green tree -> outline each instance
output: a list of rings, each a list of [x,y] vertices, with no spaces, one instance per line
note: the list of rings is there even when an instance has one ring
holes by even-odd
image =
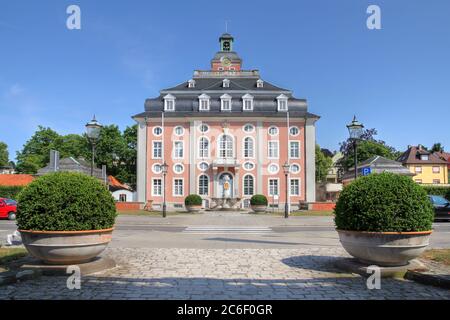
[[[9,156],[8,147],[6,143],[0,141],[0,166],[8,166],[9,164]]]
[[[443,152],[444,150],[444,148],[441,143],[434,143],[431,149],[431,152]]]
[[[332,165],[332,159],[324,154],[321,150],[320,146],[316,144],[315,153],[316,175],[316,182],[323,182],[326,178],[328,172]]]

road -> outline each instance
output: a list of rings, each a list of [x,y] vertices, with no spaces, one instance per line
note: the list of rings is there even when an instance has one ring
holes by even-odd
[[[140,216],[122,215],[118,217],[111,247],[118,248],[200,248],[205,249],[250,248],[327,248],[340,247],[338,236],[334,229],[333,218],[328,216],[320,217],[291,217],[287,219],[277,216],[268,216],[237,213],[222,212],[193,215],[178,215],[165,218]],[[431,237],[430,247],[439,248],[450,247],[450,222],[437,222],[433,224],[434,231]],[[6,235],[11,233],[16,229],[16,225],[13,221],[0,220],[0,243],[6,242]]]

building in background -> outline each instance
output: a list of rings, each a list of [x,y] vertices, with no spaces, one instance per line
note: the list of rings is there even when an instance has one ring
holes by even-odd
[[[447,183],[450,184],[450,153],[442,151],[433,153],[441,159],[447,162],[447,175],[448,179]]]
[[[295,208],[302,202],[315,202],[315,124],[319,117],[308,112],[307,100],[295,98],[290,90],[278,87],[262,79],[258,70],[243,70],[241,57],[234,51],[234,38],[226,33],[219,38],[220,48],[211,61],[211,69],[206,71],[195,70],[192,78],[172,88],[161,90],[159,97],[145,100],[145,111],[132,117],[138,122],[137,200],[144,204],[151,200],[155,209],[161,208],[165,189],[168,208],[183,208],[185,196],[198,193],[204,200],[204,208],[214,207],[215,199],[226,197],[237,199],[242,207],[248,207],[251,195],[264,193],[272,206],[282,208],[285,202],[285,178],[282,166],[286,161],[291,165],[288,186],[290,204]],[[168,165],[166,185],[163,185],[162,165],[165,161]]]
[[[417,146],[409,146],[408,148],[398,159],[411,173],[415,174],[414,181],[421,184],[434,184],[436,185],[448,183],[448,162],[442,159],[438,156],[425,149],[422,145]]]

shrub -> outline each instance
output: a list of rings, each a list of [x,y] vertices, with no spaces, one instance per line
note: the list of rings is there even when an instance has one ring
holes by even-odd
[[[202,205],[202,199],[199,195],[193,194],[189,195],[185,198],[185,205],[188,206],[195,206]]]
[[[266,196],[261,194],[256,194],[258,195],[253,195],[250,200],[250,204],[253,205],[268,205],[268,201]]]
[[[0,186],[0,198],[8,198],[16,200],[19,193],[23,188],[23,186]]]
[[[115,203],[112,196],[105,186],[97,179],[81,173],[58,172],[45,175],[35,180],[21,191],[18,198],[18,205],[17,222],[19,229],[30,230],[55,231],[67,231],[96,230],[105,229],[113,227],[116,215]]]
[[[337,228],[343,230],[386,232],[431,231],[434,211],[425,191],[422,187],[414,182],[411,178],[390,173],[383,173],[381,174],[374,174],[360,178],[345,187],[338,200],[334,211],[335,215],[335,223]]]
[[[450,187],[432,186],[422,186],[427,193],[427,194],[432,195],[439,195],[444,197],[448,200],[450,200]]]

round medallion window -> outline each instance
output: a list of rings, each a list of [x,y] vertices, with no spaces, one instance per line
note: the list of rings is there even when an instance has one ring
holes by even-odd
[[[268,131],[269,135],[273,136],[278,135],[278,127],[274,126],[270,126],[272,127],[269,127]]]
[[[254,163],[250,162],[245,162],[243,166],[245,170],[249,171],[253,170],[255,166]]]
[[[175,164],[173,169],[175,173],[179,174],[183,172],[184,170],[184,168],[182,164]]]
[[[183,135],[184,131],[184,128],[180,126],[176,126],[178,127],[175,127],[174,131],[177,136],[179,136]]]
[[[157,174],[161,173],[162,172],[162,168],[161,164],[154,164],[152,167],[152,171]]]
[[[273,163],[269,165],[268,168],[268,172],[271,174],[276,174],[279,170],[279,166],[276,164]]]
[[[162,133],[162,128],[158,126],[159,127],[154,127],[153,130],[154,135],[156,136],[160,136]]]
[[[300,166],[297,164],[292,164],[290,169],[291,173],[296,173],[300,172]]]
[[[200,162],[198,166],[198,168],[202,171],[206,171],[209,167],[208,163],[204,162]]]
[[[251,124],[246,124],[245,126],[244,124],[243,131],[247,133],[252,133],[254,130],[254,126]]]
[[[295,126],[292,126],[290,129],[290,134],[293,136],[297,136],[299,133],[299,128]]]
[[[209,126],[206,124],[201,124],[199,128],[200,132],[205,133],[209,131]]]

